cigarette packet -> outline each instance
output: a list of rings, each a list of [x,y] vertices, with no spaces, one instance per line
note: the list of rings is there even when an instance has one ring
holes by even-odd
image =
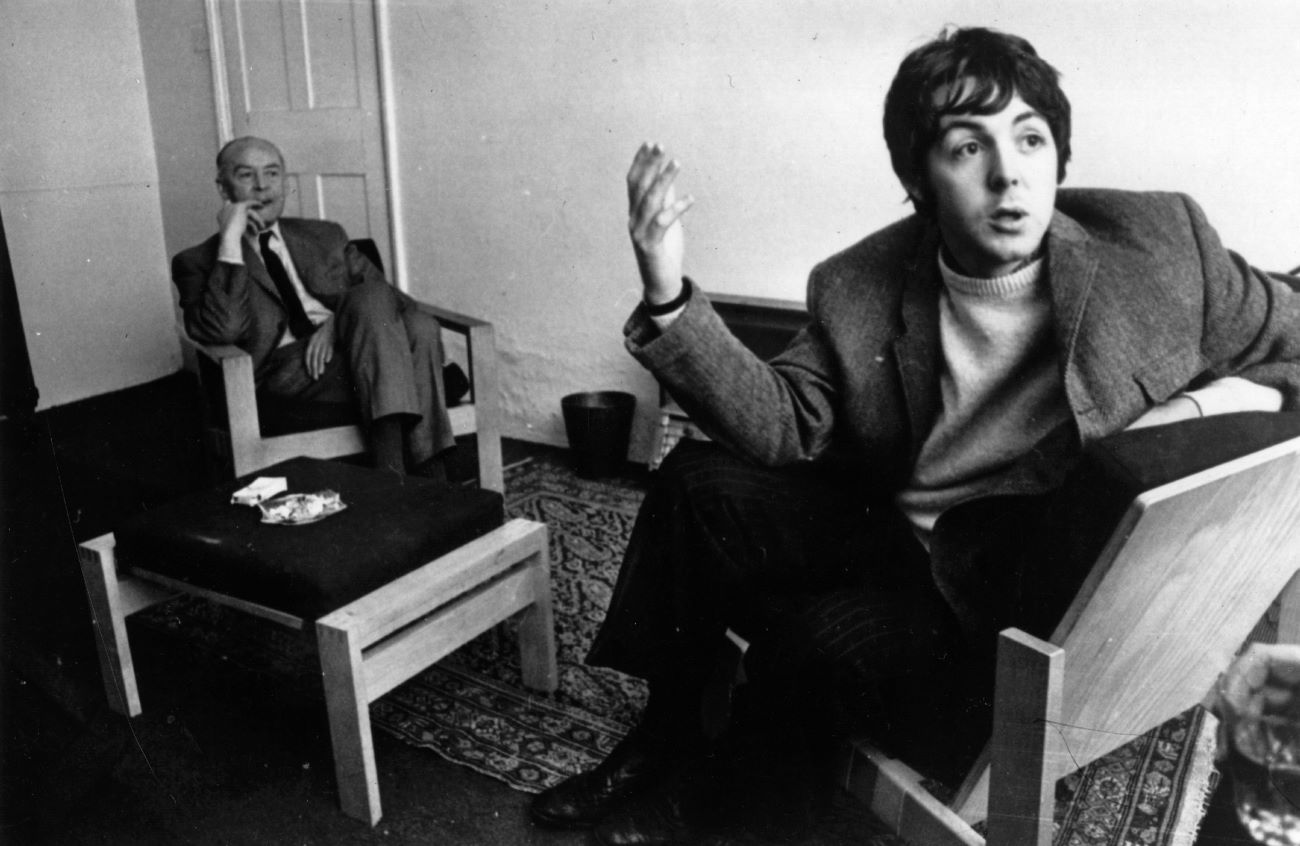
[[[258,477],[249,485],[235,492],[231,499],[232,504],[239,505],[254,506],[261,502],[287,490],[287,479],[283,477]]]

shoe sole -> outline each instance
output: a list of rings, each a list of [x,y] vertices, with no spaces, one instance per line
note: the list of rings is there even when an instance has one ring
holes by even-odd
[[[529,817],[534,824],[550,829],[578,831],[584,831],[594,829],[602,820],[578,820],[560,817],[553,817],[530,810]]]

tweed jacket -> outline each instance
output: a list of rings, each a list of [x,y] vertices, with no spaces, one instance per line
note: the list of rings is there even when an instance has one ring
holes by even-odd
[[[219,234],[178,254],[172,261],[172,277],[177,287],[187,333],[201,343],[236,345],[251,355],[257,374],[281,338],[288,319],[277,289],[256,250],[246,239],[243,243],[243,266],[218,262]],[[279,222],[281,234],[302,283],[310,294],[333,310],[345,290],[368,279],[384,280],[383,274],[350,243],[344,229],[335,222],[282,217]]]
[[[815,267],[806,292],[811,321],[770,364],[752,355],[729,332],[698,289],[679,316],[662,334],[640,306],[625,325],[626,346],[666,387],[707,434],[758,463],[775,466],[835,457],[872,500],[887,504],[906,481],[940,409],[938,299],[942,283],[936,260],[940,236],[932,224],[914,215],[873,234]],[[1149,408],[1184,390],[1226,375],[1238,375],[1281,391],[1285,410],[1300,408],[1300,295],[1225,249],[1198,206],[1185,195],[1063,188],[1047,235],[1046,258],[1055,336],[1071,421],[1049,436],[1006,475],[992,495],[1034,494],[1058,485],[1082,445],[1126,427]],[[961,547],[963,538],[947,536],[943,517],[935,529],[932,563],[939,586],[961,617],[977,614],[957,583],[972,581],[972,575],[948,571],[947,551]]]

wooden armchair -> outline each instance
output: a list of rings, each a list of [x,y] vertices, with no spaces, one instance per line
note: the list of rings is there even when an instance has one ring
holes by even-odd
[[[295,456],[332,458],[363,453],[366,448],[360,426],[350,421],[302,431],[277,432],[266,426],[257,401],[251,356],[231,345],[203,345],[191,340],[182,329],[181,338],[187,361],[194,361],[202,389],[205,425],[205,445],[225,476],[239,476]],[[468,400],[447,409],[454,435],[476,434],[480,487],[502,492],[504,488],[500,440],[501,428],[497,364],[493,326],[489,322],[421,302],[420,308],[437,319],[444,330],[463,336],[469,372],[470,392]],[[373,242],[368,239],[353,242],[378,266],[383,268]]]
[[[1215,681],[1280,594],[1279,642],[1300,641],[1300,581],[1294,577],[1300,564],[1300,438],[1291,438],[1147,490],[1133,499],[1049,643],[1012,628],[1002,632],[998,649],[992,739],[951,803],[945,804],[925,790],[918,772],[863,741],[852,744],[844,773],[845,786],[910,843],[931,845],[1049,846],[1052,838],[1055,781],[1195,705],[1207,703]],[[986,820],[987,841],[973,826]]]

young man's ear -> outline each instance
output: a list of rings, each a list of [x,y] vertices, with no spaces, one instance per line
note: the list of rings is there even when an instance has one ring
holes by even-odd
[[[928,205],[926,194],[917,183],[911,182],[904,182],[903,186],[915,209],[919,211],[927,207]]]

